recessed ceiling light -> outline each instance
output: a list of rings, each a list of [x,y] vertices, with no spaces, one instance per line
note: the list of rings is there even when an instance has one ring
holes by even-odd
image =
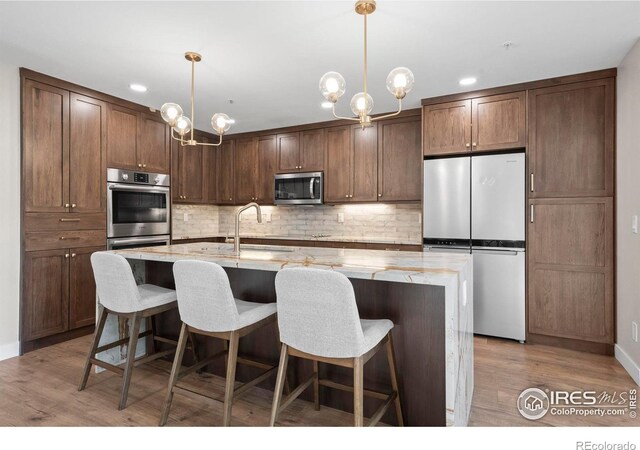
[[[465,86],[471,85],[476,83],[477,79],[474,77],[468,77],[466,78],[460,79],[459,82],[460,85]]]
[[[333,104],[332,102],[326,101],[321,104],[322,107],[328,109],[332,108]]]
[[[147,91],[147,87],[143,85],[139,84],[130,84],[129,86],[131,90],[138,92],[145,92]]]

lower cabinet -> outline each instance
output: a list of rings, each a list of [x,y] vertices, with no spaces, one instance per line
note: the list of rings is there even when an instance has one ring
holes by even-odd
[[[94,252],[104,250],[105,246],[93,247],[24,252],[23,293],[22,332],[22,341],[30,341],[90,325],[95,322],[95,306],[96,302],[95,285],[89,256]]]
[[[614,243],[613,197],[595,197],[591,198],[551,199],[530,199],[530,215],[528,227],[528,312],[529,332],[535,342],[536,335],[591,343],[614,344]]]

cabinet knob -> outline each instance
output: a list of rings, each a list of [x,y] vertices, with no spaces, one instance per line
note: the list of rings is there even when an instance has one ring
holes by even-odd
[[[378,197],[382,197],[382,193],[380,193],[379,192]]]
[[[73,252],[71,255],[72,258],[75,258],[76,256],[75,252],[74,254]]]
[[[347,195],[345,195],[346,198],[350,198],[349,197],[348,193]]]
[[[65,205],[65,208],[69,208],[70,206],[69,202],[68,204],[67,202]]]
[[[141,162],[140,164],[139,162],[138,167],[141,168],[142,166]]]
[[[146,164],[142,164],[142,167],[145,168],[146,168]]]
[[[466,145],[466,148],[468,148],[470,147],[470,143],[466,143],[465,147]]]
[[[70,255],[69,254],[65,254],[64,256],[65,258],[69,258]]]
[[[475,143],[474,141],[472,144],[473,147],[476,147],[477,145],[476,141]]]
[[[229,198],[230,202],[232,199],[233,198]]]
[[[76,206],[76,204],[71,204],[71,208],[75,208]]]

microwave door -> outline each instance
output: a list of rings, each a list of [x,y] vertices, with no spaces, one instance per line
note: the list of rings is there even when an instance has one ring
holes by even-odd
[[[283,174],[275,176],[275,193],[274,204],[318,204],[322,203],[322,178],[320,174],[312,173],[307,174]]]

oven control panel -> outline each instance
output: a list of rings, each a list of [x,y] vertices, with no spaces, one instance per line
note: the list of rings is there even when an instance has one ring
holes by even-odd
[[[134,182],[139,183],[143,183],[148,184],[149,182],[149,175],[148,173],[144,173],[134,172]]]
[[[107,181],[110,183],[121,183],[154,186],[170,186],[170,176],[167,174],[162,174],[143,172],[139,172],[121,169],[107,168]]]

